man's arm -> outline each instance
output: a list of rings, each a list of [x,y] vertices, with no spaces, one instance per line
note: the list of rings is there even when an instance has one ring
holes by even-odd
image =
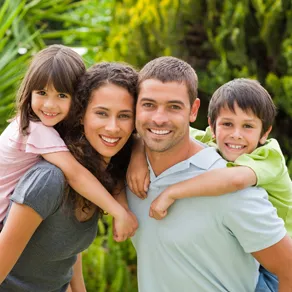
[[[73,267],[73,276],[70,282],[70,288],[68,288],[67,292],[69,291],[76,292],[86,292],[86,289],[83,276],[82,267],[82,255],[80,252],[77,257],[77,260]],[[70,289],[71,287],[71,291]]]
[[[257,252],[251,254],[268,270],[273,274],[277,275],[279,282],[279,292],[292,292],[292,240],[287,234],[284,238],[277,243],[267,248]]]

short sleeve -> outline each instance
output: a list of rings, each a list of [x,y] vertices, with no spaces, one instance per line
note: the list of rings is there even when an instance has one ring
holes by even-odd
[[[255,173],[257,177],[257,186],[263,186],[269,184],[274,181],[277,181],[283,174],[286,170],[285,160],[279,145],[275,139],[270,139],[266,144],[256,149],[250,154],[244,154],[240,156],[236,159],[234,163],[230,162],[226,163],[228,167],[233,166],[238,166],[238,165],[250,167]]]
[[[223,223],[228,230],[235,236],[243,248],[245,252],[250,253],[264,249],[273,245],[280,241],[286,234],[286,231],[283,220],[277,216],[277,211],[269,201],[266,193],[263,189],[256,187],[252,187],[235,193],[232,199],[233,201],[228,211],[224,215]]]
[[[64,176],[61,170],[48,162],[42,161],[27,171],[18,183],[11,197],[12,201],[17,203],[26,205],[30,207],[34,210],[44,219],[55,212],[61,204],[64,191],[64,187],[65,181]]]
[[[10,140],[17,143],[21,142],[21,143],[25,144],[23,148],[26,153],[40,154],[38,155],[56,152],[69,151],[67,147],[57,131],[52,127],[48,127],[44,125],[40,122],[30,122],[29,130],[29,134],[25,138],[21,140],[17,137],[11,136]]]
[[[212,137],[212,133],[210,127],[207,127],[205,131],[200,130],[190,127],[190,136],[199,141],[203,143],[209,144],[208,143],[214,142],[214,139]]]

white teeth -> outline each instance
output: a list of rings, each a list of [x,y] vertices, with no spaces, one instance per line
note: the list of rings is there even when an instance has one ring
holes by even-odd
[[[242,149],[245,147],[241,145],[237,145],[227,144],[228,146],[229,147],[233,149]]]
[[[102,136],[100,137],[105,141],[109,143],[114,143],[118,141],[120,139],[118,138],[110,138]]]
[[[165,135],[171,132],[167,130],[158,130],[150,129],[151,132],[158,135]]]
[[[43,111],[44,114],[48,116],[56,116],[58,114],[53,113],[55,114],[46,112]]]

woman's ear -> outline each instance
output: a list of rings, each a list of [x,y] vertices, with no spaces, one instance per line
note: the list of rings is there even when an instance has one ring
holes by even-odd
[[[272,126],[270,126],[267,131],[263,134],[259,141],[259,144],[264,145],[268,137],[268,136],[270,133],[272,129]]]

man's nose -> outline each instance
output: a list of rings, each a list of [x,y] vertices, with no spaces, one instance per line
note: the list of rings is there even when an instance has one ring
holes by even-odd
[[[152,117],[152,121],[159,126],[160,126],[168,122],[168,116],[164,109],[158,109],[153,113]]]

